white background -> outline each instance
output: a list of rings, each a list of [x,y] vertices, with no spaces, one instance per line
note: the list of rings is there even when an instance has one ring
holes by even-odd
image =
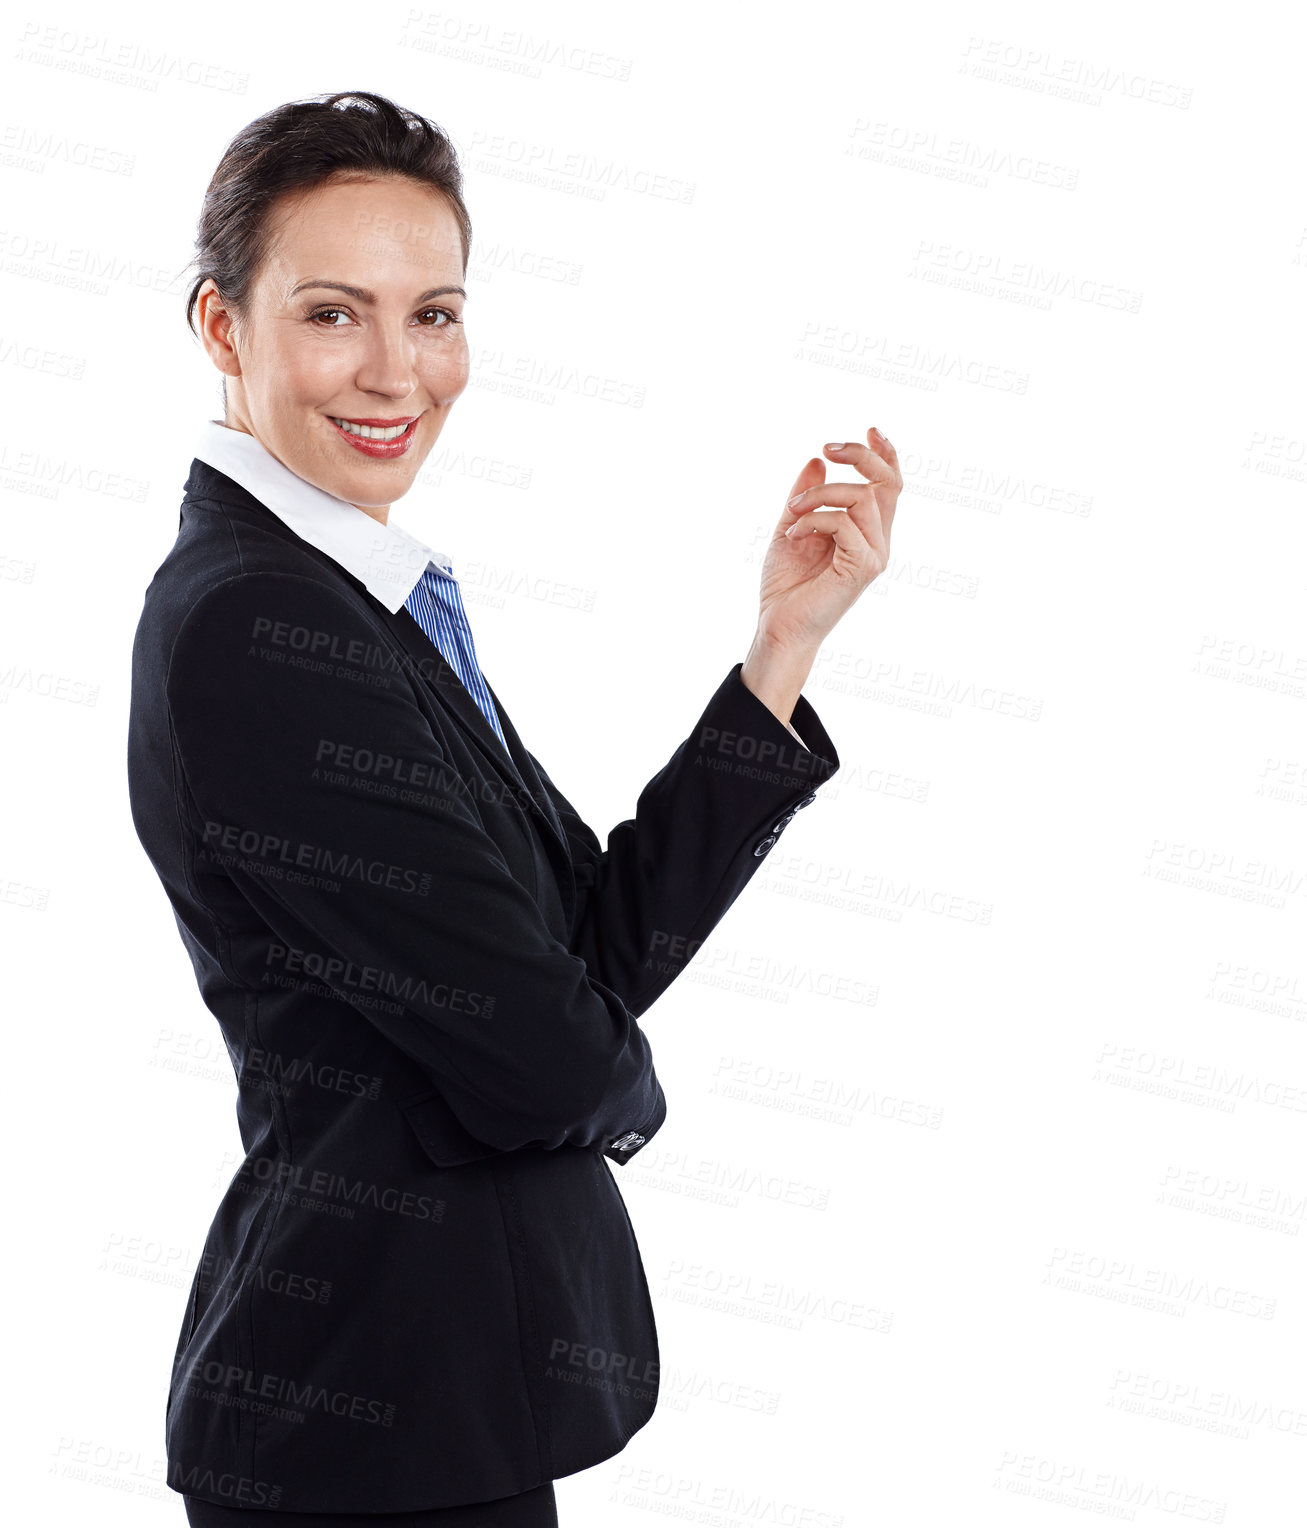
[[[671,1108],[664,1130],[620,1175],[655,1297],[664,1366],[659,1411],[618,1457],[557,1484],[562,1524],[1058,1525],[1093,1517],[1278,1526],[1298,1522],[1307,1438],[1303,1242],[1307,894],[1302,337],[1307,274],[1300,66],[1282,6],[1095,5],[1069,17],[1040,6],[737,5],[271,6],[243,1],[187,11],[23,5],[4,22],[3,463],[4,955],[10,1146],[9,1497],[26,1523],[180,1524],[181,1500],[163,1485],[163,1399],[191,1272],[237,1145],[232,1070],[128,811],[124,756],[132,638],[146,584],[171,544],[197,423],[220,412],[219,377],[182,321],[191,238],[205,185],[232,134],[286,99],[373,89],[437,120],[460,149],[474,234],[467,317],[475,375],[396,521],[454,558],[485,670],[527,742],[603,838],[682,738],[753,632],[760,549],[804,460],[877,424],[897,444],[905,474],[888,569],[830,636],[805,691],[838,746],[843,767],[790,828],[689,970],[645,1018]]]

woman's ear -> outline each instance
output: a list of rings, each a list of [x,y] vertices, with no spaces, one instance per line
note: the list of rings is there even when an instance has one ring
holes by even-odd
[[[208,278],[199,290],[196,301],[201,339],[210,358],[225,376],[240,376],[241,370],[238,355],[232,339],[233,319],[232,314],[223,302],[212,278]]]

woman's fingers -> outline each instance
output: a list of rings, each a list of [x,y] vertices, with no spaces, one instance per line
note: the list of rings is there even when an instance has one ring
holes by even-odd
[[[832,459],[851,466],[870,481],[892,481],[897,471],[897,455],[888,442],[881,442],[869,431],[870,447],[856,442],[828,443],[824,449]]]
[[[845,553],[859,565],[876,564],[882,556],[882,546],[878,525],[872,525],[869,535],[848,513],[836,510],[822,510],[806,515],[785,534],[792,543],[808,536],[826,535],[835,542],[837,549]]]
[[[788,507],[802,514],[819,505],[826,504],[847,508],[866,502],[867,485],[838,481],[813,485],[796,493],[791,499]]]
[[[800,518],[813,519],[812,511],[823,505],[835,506],[847,511],[847,517],[855,523],[866,543],[877,547],[882,544],[884,532],[883,516],[875,485],[833,481],[813,485],[795,495],[787,507],[787,512],[794,517],[794,526],[799,526]],[[784,532],[792,541],[804,532],[788,526]],[[828,523],[829,517],[816,516],[818,520]]]
[[[826,463],[820,458],[810,458],[804,465],[795,479],[790,491],[791,495],[814,484],[822,482],[824,478]]]
[[[810,457],[795,479],[788,502],[777,529],[786,535],[802,516],[822,504],[848,509],[866,539],[877,547],[888,534],[903,481],[896,450],[875,426],[867,431],[867,445],[856,442],[828,442],[823,449],[830,461],[852,467],[867,481],[863,483],[825,482],[825,459]],[[873,495],[867,498],[869,484]]]
[[[853,467],[876,488],[880,489],[877,499],[884,531],[887,537],[892,525],[898,496],[904,485],[895,447],[874,427],[867,431],[868,447],[855,442],[828,443],[825,449],[828,456],[833,460]],[[797,506],[801,511],[804,505],[818,500],[804,500]]]
[[[873,426],[868,432],[868,440],[881,456],[898,471],[899,469],[898,458],[896,450],[890,441]]]

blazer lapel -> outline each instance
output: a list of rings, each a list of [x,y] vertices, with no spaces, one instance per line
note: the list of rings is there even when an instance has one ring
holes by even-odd
[[[541,807],[560,843],[567,847],[567,837],[551,797],[544,785],[527,750],[494,689],[486,678],[486,685],[500,720],[501,726],[509,745],[511,756],[519,775],[532,797]],[[479,717],[483,714],[473,705]]]
[[[492,767],[519,788],[522,805],[533,807],[554,839],[564,861],[570,867],[570,850],[564,829],[551,800],[517,732],[493,688],[486,682],[509,747],[507,752],[490,723],[458,675],[405,606],[392,613],[375,600],[377,610],[414,661],[417,670],[435,696],[478,745]]]

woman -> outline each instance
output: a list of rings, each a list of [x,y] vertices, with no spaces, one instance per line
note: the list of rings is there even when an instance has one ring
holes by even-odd
[[[230,143],[205,197],[188,311],[224,381],[224,420],[205,422],[187,478],[177,540],[148,587],[134,645],[128,764],[133,816],[235,1065],[244,1158],[217,1209],[188,1298],[167,1403],[168,1478],[195,1526],[248,1525],[272,1511],[297,1524],[510,1528],[557,1523],[552,1481],[615,1455],[652,1414],[658,1385],[656,1328],[634,1235],[613,1175],[661,1128],[666,1106],[638,1018],[675,977],[839,758],[802,687],[823,637],[884,565],[901,475],[888,441],[826,447],[866,481],[826,484],[820,458],[805,464],[766,553],[758,633],[605,849],[524,745],[478,666],[448,560],[390,522],[469,377],[463,313],[470,229],[453,149],[434,124],[361,91],[286,105],[255,121]]]

